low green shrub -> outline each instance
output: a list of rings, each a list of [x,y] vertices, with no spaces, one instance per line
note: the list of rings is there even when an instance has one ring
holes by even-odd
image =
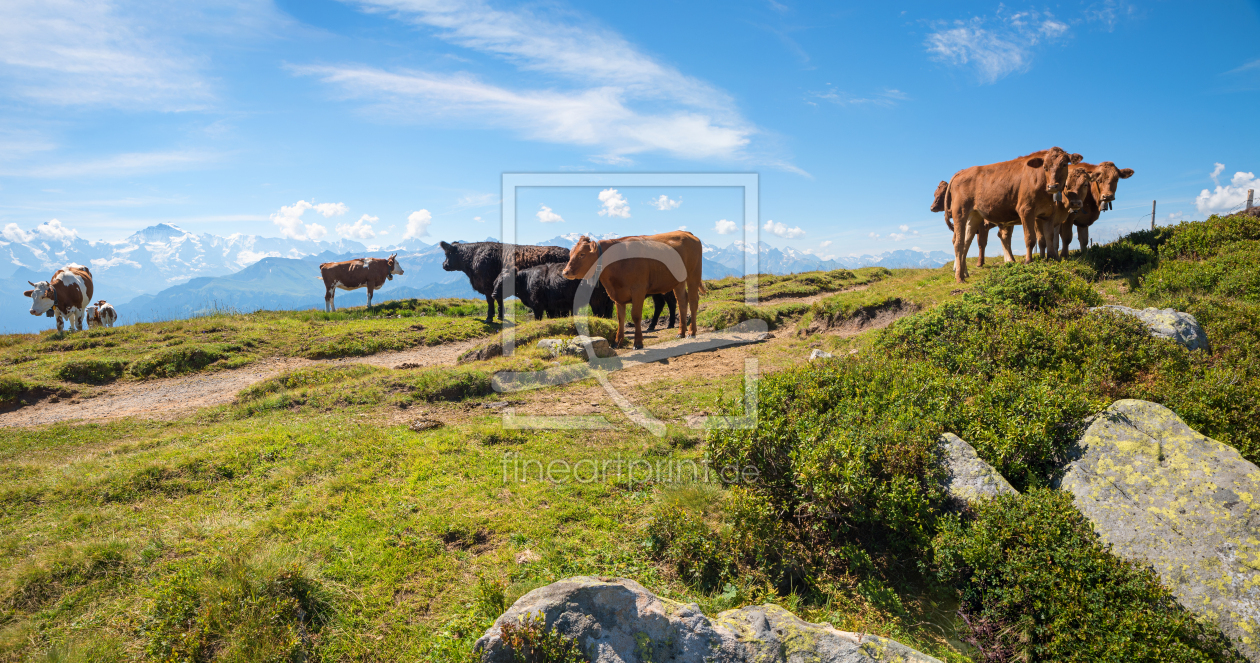
[[[131,558],[126,545],[115,540],[63,546],[54,550],[47,558],[29,561],[17,567],[11,578],[10,584],[0,596],[0,605],[26,611],[38,608],[55,596],[62,595],[71,588],[112,576],[119,577],[126,573]]]
[[[554,626],[549,631],[541,614],[523,615],[519,623],[504,622],[500,627],[500,637],[505,646],[512,652],[513,660],[517,663],[589,663],[589,658],[583,653],[577,640],[561,635]],[[654,643],[645,642],[639,645],[650,649]],[[481,660],[475,653],[470,658],[474,660]]]
[[[490,394],[492,391],[490,374],[484,371],[465,368],[451,368],[439,367],[394,378],[394,384],[409,393],[411,399],[415,401],[457,401]]]
[[[1126,239],[1103,245],[1091,247],[1082,258],[1092,267],[1100,273],[1122,273],[1136,271],[1157,263],[1157,254],[1155,249],[1145,243],[1136,243]]]
[[[225,359],[242,350],[241,346],[230,344],[183,344],[155,352],[132,363],[128,368],[129,373],[138,377],[169,377],[200,370],[220,360]]]
[[[1031,264],[1016,263],[1005,263],[992,270],[968,297],[984,298],[998,304],[1005,303],[1024,309],[1045,309],[1065,304],[1073,303],[1094,306],[1101,304],[1101,297],[1084,278],[1074,270],[1070,263],[1045,261],[1038,261]]]
[[[357,379],[380,372],[384,370],[365,364],[349,364],[344,366],[319,366],[297,369],[254,384],[238,394],[237,401],[243,403],[255,401],[272,394],[307,387],[321,387]]]
[[[23,396],[29,391],[29,386],[21,379],[17,377],[9,375],[0,376],[0,404],[7,404],[15,402]]]
[[[1150,298],[1171,299],[1190,294],[1197,296],[1215,294],[1260,304],[1260,241],[1246,240],[1233,242],[1220,246],[1213,255],[1199,260],[1165,260],[1152,272],[1143,279],[1142,289]]]
[[[810,306],[802,303],[788,303],[776,305],[749,306],[740,302],[716,302],[698,313],[697,321],[700,326],[710,327],[716,330],[722,330],[736,325],[744,321],[757,319],[765,321],[770,329],[778,328],[786,319],[803,314]]]
[[[62,364],[56,371],[57,377],[68,382],[101,384],[115,380],[123,376],[126,366],[123,362],[117,360],[97,359],[73,360]]]
[[[327,591],[297,563],[272,560],[251,560],[236,556],[216,557],[204,561],[187,563],[159,577],[154,583],[141,633],[147,641],[145,654],[162,661],[277,661],[308,660],[315,652],[315,639],[331,614],[331,600]]]
[[[1073,506],[1070,494],[1039,488],[1025,495],[1009,495],[974,503],[970,514],[946,516],[933,543],[938,578],[958,589],[967,637],[986,661],[1244,661],[1217,629],[1200,623],[1176,601],[1151,569],[1118,559],[1100,541],[1088,520]]]
[[[1243,240],[1260,240],[1260,218],[1245,215],[1223,216],[1214,215],[1203,221],[1183,222],[1172,228],[1171,235],[1160,249],[1161,260],[1170,260],[1180,258],[1196,259],[1207,258],[1217,254],[1222,247]]]

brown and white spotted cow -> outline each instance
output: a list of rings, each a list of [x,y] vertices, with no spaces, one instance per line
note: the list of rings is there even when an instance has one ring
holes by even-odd
[[[351,291],[367,287],[367,306],[371,306],[374,291],[380,289],[387,280],[392,280],[393,275],[405,274],[394,253],[388,259],[366,258],[340,262],[320,264],[321,275],[326,288],[326,311],[336,311],[334,299],[336,289]]]
[[[46,315],[50,317],[55,315],[57,328],[59,332],[64,330],[64,320],[69,318],[72,330],[83,330],[85,313],[93,294],[93,286],[92,277],[87,267],[71,263],[55,272],[50,280],[37,283],[28,281],[32,286],[32,290],[25,291],[24,296],[32,297],[31,316]]]
[[[112,327],[115,323],[118,317],[115,309],[103,299],[88,307],[86,314],[86,324],[89,329],[97,327]]]

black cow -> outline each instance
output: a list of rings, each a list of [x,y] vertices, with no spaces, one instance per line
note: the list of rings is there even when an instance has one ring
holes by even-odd
[[[522,245],[505,245],[499,242],[449,243],[443,241],[439,243],[445,253],[444,271],[462,271],[467,275],[474,290],[487,298],[488,310],[486,322],[493,322],[496,300],[499,307],[499,319],[503,320],[503,305],[501,292],[496,297],[494,290],[496,280],[504,269],[503,254],[505,247],[509,250],[515,249],[515,268],[521,270],[543,264],[568,262],[570,250],[562,247]]]
[[[564,265],[559,263],[548,263],[517,271],[515,296],[528,308],[532,310],[536,319],[565,317],[571,315],[576,295],[582,280],[567,280],[562,274]],[[606,318],[613,317],[614,304],[608,296],[602,284],[597,283],[589,301],[593,315]],[[670,308],[668,327],[672,328],[676,323],[676,299],[672,292],[664,295],[653,295],[656,311],[647,331],[654,330],[666,305]],[[503,301],[503,281],[508,273],[506,269],[495,282],[493,296],[496,301]]]

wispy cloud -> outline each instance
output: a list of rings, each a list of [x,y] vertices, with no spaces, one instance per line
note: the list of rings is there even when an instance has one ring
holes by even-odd
[[[556,213],[549,207],[542,205],[536,215],[541,223],[553,223],[564,222],[564,219],[557,213]]]
[[[359,0],[353,3],[366,11],[379,12],[430,30],[446,42],[505,60],[520,70],[552,76],[559,85],[535,89],[493,83],[468,73],[447,74],[428,71],[391,71],[356,65],[291,67],[295,73],[313,75],[342,89],[347,95],[374,101],[373,110],[401,117],[434,116],[512,129],[532,140],[589,147],[598,163],[628,164],[630,155],[660,151],[682,159],[750,159],[748,149],[757,129],[742,116],[729,94],[646,55],[614,31],[572,15],[560,17],[525,8],[497,9],[479,0]]]
[[[909,95],[897,89],[887,88],[881,92],[865,96],[856,96],[842,93],[829,84],[823,90],[807,92],[806,102],[817,106],[816,100],[824,101],[842,106],[862,106],[891,107],[896,106],[899,102],[910,100]]]
[[[660,196],[649,201],[649,204],[660,211],[666,211],[676,209],[681,206],[681,200],[676,200],[670,199],[666,194],[661,194]]]
[[[451,208],[452,211],[465,209],[485,207],[496,205],[500,202],[498,194],[492,193],[472,193],[461,196]]]
[[[8,0],[0,5],[0,79],[15,95],[38,102],[56,105],[94,105],[163,110],[184,110],[205,105],[212,97],[210,87],[200,70],[203,64],[184,50],[172,34],[178,28],[169,21],[171,12],[140,7],[130,14],[120,4],[85,0]]]
[[[1069,25],[1048,12],[1028,11],[1010,13],[1000,6],[994,17],[974,17],[970,19],[937,24],[925,41],[925,47],[932,58],[953,66],[973,68],[981,83],[991,84],[1010,74],[1025,71],[1031,66],[1034,50],[1038,44],[1062,39],[1070,33]]]
[[[792,239],[805,235],[806,231],[799,227],[789,227],[780,222],[776,222],[768,219],[762,229],[781,238]]]
[[[126,153],[105,158],[82,161],[76,161],[26,168],[18,168],[11,166],[0,172],[1,175],[52,178],[84,176],[127,176],[143,173],[190,168],[202,164],[218,160],[222,155],[214,152],[198,151],[168,151],[160,152]]]

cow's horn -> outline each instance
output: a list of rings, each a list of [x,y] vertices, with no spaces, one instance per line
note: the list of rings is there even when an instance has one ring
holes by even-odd
[[[37,287],[37,284],[33,283],[28,280],[28,284],[32,285],[33,287]]]

